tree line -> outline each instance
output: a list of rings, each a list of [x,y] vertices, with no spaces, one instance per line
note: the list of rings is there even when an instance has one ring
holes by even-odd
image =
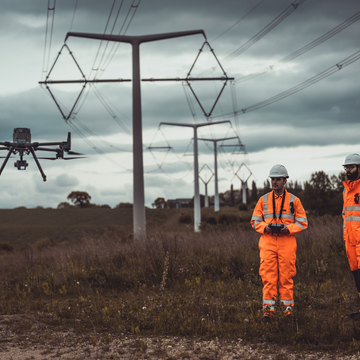
[[[332,175],[331,177],[323,171],[319,171],[311,174],[311,178],[303,184],[297,181],[289,181],[286,185],[287,191],[299,197],[305,209],[309,212],[319,216],[327,214],[334,215],[339,215],[342,211],[342,200],[343,185],[342,183],[346,178],[345,172],[342,172],[337,175]],[[259,198],[271,190],[271,185],[269,180],[265,180],[263,188],[257,189],[255,181],[252,182],[252,187],[248,191],[249,207],[254,206]]]

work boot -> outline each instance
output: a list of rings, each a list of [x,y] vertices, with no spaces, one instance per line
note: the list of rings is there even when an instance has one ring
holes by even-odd
[[[264,313],[264,321],[271,321],[275,319],[276,317],[276,315],[275,310],[265,310]]]
[[[294,317],[293,310],[292,306],[290,305],[285,305],[285,310],[283,312],[284,316],[288,318],[292,318]]]

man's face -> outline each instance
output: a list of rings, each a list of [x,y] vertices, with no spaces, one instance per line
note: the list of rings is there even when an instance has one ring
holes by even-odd
[[[346,176],[348,180],[355,180],[357,179],[359,175],[358,173],[358,169],[356,165],[355,164],[353,165],[348,165],[344,166],[344,168],[346,172]]]
[[[283,177],[272,177],[271,180],[272,188],[275,192],[282,193],[284,189],[284,187],[287,181],[287,179]]]

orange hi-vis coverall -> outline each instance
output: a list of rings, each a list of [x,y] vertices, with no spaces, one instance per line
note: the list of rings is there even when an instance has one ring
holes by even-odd
[[[343,198],[344,201],[343,206],[343,212],[342,212],[344,223],[344,237],[346,252],[350,267],[355,279],[357,290],[360,296],[360,203],[360,178],[359,180],[351,181],[348,180],[343,182],[344,187]]]
[[[259,273],[262,279],[263,285],[263,308],[267,307],[271,311],[275,311],[275,300],[277,297],[277,284],[279,283],[280,300],[285,307],[285,311],[291,311],[294,305],[293,294],[293,278],[296,273],[296,251],[297,247],[296,240],[294,235],[301,232],[308,227],[307,216],[299,198],[284,190],[283,194],[279,196],[272,192],[266,194],[260,198],[254,210],[251,221],[252,227],[258,232],[262,234],[259,241],[260,257],[260,266]],[[269,224],[285,224],[290,232],[287,235],[270,233],[265,231],[265,227]]]

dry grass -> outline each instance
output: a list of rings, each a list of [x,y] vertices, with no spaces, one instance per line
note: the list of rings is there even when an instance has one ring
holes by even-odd
[[[279,315],[272,323],[264,323],[261,311],[261,280],[258,274],[259,263],[258,244],[259,235],[242,223],[204,227],[202,233],[194,234],[191,226],[181,225],[181,231],[170,231],[154,226],[149,228],[147,238],[142,240],[127,238],[113,230],[94,237],[85,236],[74,243],[47,243],[19,251],[0,253],[0,313],[9,316],[20,314],[26,315],[17,325],[9,324],[11,331],[20,335],[40,323],[49,331],[72,331],[82,336],[94,331],[111,344],[116,334],[126,334],[134,336],[181,336],[223,341],[236,341],[239,337],[245,342],[287,345],[294,349],[320,348],[332,352],[339,351],[350,354],[359,354],[360,323],[351,320],[348,314],[357,308],[357,295],[344,251],[341,219],[321,218],[310,221],[309,229],[298,236],[297,269],[298,274],[295,278],[295,318],[290,320]]]

